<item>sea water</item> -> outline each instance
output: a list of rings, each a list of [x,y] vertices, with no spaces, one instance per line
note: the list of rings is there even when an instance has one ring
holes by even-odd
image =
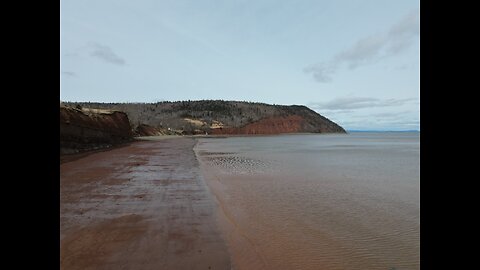
[[[356,132],[347,134],[307,134],[213,138],[200,138],[195,148],[207,180],[218,201],[223,216],[224,230],[236,269],[419,269],[420,191],[419,132],[380,132],[376,133]]]

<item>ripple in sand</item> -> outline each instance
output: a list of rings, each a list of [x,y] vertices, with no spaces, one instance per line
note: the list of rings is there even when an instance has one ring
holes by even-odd
[[[237,174],[246,174],[265,173],[269,173],[273,172],[274,168],[273,163],[268,163],[260,160],[254,159],[238,156],[221,156],[217,157],[207,157],[208,162],[212,165],[220,168],[224,171],[228,173]]]
[[[203,151],[199,151],[199,153],[201,156],[205,156],[220,155],[228,155],[237,154],[234,152],[211,152]]]

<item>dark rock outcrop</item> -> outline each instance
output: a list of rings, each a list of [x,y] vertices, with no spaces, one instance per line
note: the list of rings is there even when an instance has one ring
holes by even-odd
[[[160,129],[144,124],[140,124],[135,130],[135,136],[157,136],[164,135],[164,131],[163,133]]]
[[[69,154],[102,148],[106,148],[133,140],[133,132],[127,114],[123,112],[117,111],[97,110],[78,107],[70,107],[60,105],[60,154]]]

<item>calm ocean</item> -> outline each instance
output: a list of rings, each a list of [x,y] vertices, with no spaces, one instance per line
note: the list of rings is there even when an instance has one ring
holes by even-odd
[[[420,191],[419,132],[403,132],[373,133],[359,132],[347,134],[306,134],[246,137],[208,138],[199,138],[195,150],[201,163],[205,178],[218,202],[222,213],[220,218],[236,270],[243,269],[380,269],[388,270],[419,269]]]

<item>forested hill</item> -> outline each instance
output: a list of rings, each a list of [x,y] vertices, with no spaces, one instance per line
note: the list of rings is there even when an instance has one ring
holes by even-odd
[[[289,106],[247,102],[215,100],[202,100],[196,101],[159,102],[155,103],[119,103],[63,102],[64,105],[98,109],[105,109],[122,111],[126,113],[134,130],[147,127],[163,132],[173,131],[185,134],[270,134],[302,132],[323,133],[346,133],[342,127],[317,113],[305,106],[293,105]]]

